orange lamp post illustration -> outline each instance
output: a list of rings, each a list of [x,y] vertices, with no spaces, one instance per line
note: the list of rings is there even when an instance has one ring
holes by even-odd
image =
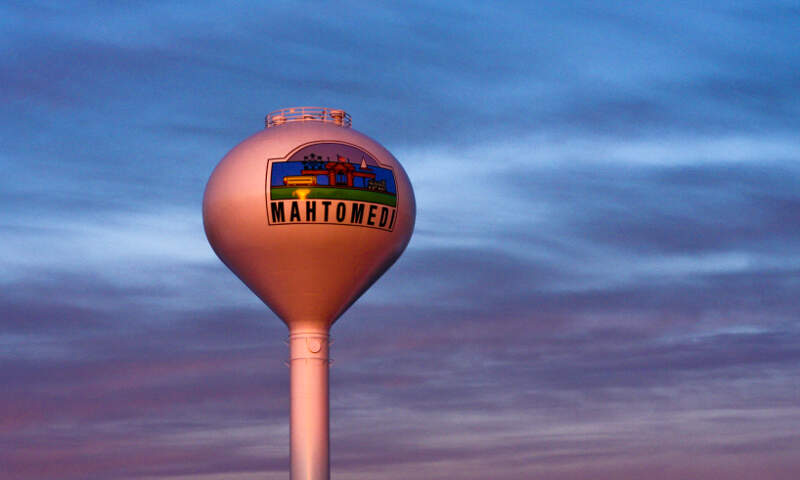
[[[266,117],[266,128],[234,147],[215,168],[207,184],[203,202],[203,214],[206,236],[219,258],[288,326],[290,353],[290,471],[292,480],[329,480],[329,327],[401,256],[413,232],[416,211],[414,195],[409,179],[399,162],[380,144],[352,128],[350,116],[342,110],[313,107],[298,107],[274,111]]]

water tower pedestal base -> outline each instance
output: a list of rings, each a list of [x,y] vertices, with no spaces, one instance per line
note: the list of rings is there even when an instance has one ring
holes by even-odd
[[[304,331],[290,331],[289,341],[290,351],[290,388],[291,392],[290,423],[290,444],[291,480],[330,480],[329,433],[329,335],[327,331]]]

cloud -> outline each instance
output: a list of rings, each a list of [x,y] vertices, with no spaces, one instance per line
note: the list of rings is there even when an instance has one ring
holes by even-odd
[[[2,97],[0,175],[0,385],[0,462],[12,478],[284,478],[288,459],[288,382],[284,325],[217,261],[204,239],[199,205],[208,173],[229,148],[259,128],[267,110],[295,104],[339,105],[353,114],[355,127],[379,139],[402,160],[414,184],[418,203],[417,233],[404,256],[335,326],[332,375],[333,466],[351,478],[587,478],[761,478],[790,479],[797,470],[796,366],[798,361],[798,185],[796,11],[784,6],[714,4],[698,8],[668,8],[648,2],[625,6],[509,4],[505,9],[458,3],[296,5],[247,3],[224,12],[213,4],[143,3],[131,5],[2,5],[0,24],[15,27],[0,41]]]

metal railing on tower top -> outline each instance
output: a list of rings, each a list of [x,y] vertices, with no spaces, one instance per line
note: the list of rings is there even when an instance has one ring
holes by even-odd
[[[343,110],[320,107],[294,107],[292,108],[286,108],[274,111],[268,114],[265,119],[265,127],[268,128],[291,122],[321,121],[333,123],[340,126],[347,127],[351,127],[351,116]]]

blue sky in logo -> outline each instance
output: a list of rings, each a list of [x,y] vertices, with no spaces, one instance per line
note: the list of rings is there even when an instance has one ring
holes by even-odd
[[[356,167],[356,171],[374,173],[376,181],[384,181],[388,193],[396,193],[394,175],[390,169],[380,167],[372,156],[351,146],[332,143],[325,143],[306,147],[295,153],[286,162],[278,161],[271,162],[271,186],[284,186],[283,177],[300,175],[304,167],[302,161],[306,159],[319,162],[337,161],[340,156]],[[319,185],[329,185],[329,179],[322,166],[322,173],[316,177]],[[354,186],[360,188],[366,188],[365,178],[354,178]],[[361,169],[362,159],[367,166],[366,170]]]
[[[7,479],[275,480],[288,478],[288,386],[286,328],[217,260],[204,238],[200,206],[206,180],[217,162],[237,143],[263,127],[264,114],[282,107],[312,105],[347,109],[356,129],[378,140],[401,161],[415,188],[418,212],[415,234],[404,256],[335,325],[331,376],[332,464],[334,478],[547,480],[614,479],[795,480],[800,469],[800,220],[800,11],[796,1],[618,2],[304,2],[11,2],[0,3],[0,431],[0,464]]]
[[[272,162],[271,186],[284,186],[283,177],[290,176],[300,175],[304,167],[303,162],[289,161],[285,162]],[[356,167],[356,172],[371,173],[375,174],[375,181],[386,181],[386,190],[390,193],[396,193],[393,174],[389,169],[373,166],[371,166],[364,170],[361,169],[359,163],[353,163]],[[330,181],[325,170],[316,176],[318,185],[328,185]],[[354,178],[354,186],[358,188],[367,188],[367,179],[362,177]]]

